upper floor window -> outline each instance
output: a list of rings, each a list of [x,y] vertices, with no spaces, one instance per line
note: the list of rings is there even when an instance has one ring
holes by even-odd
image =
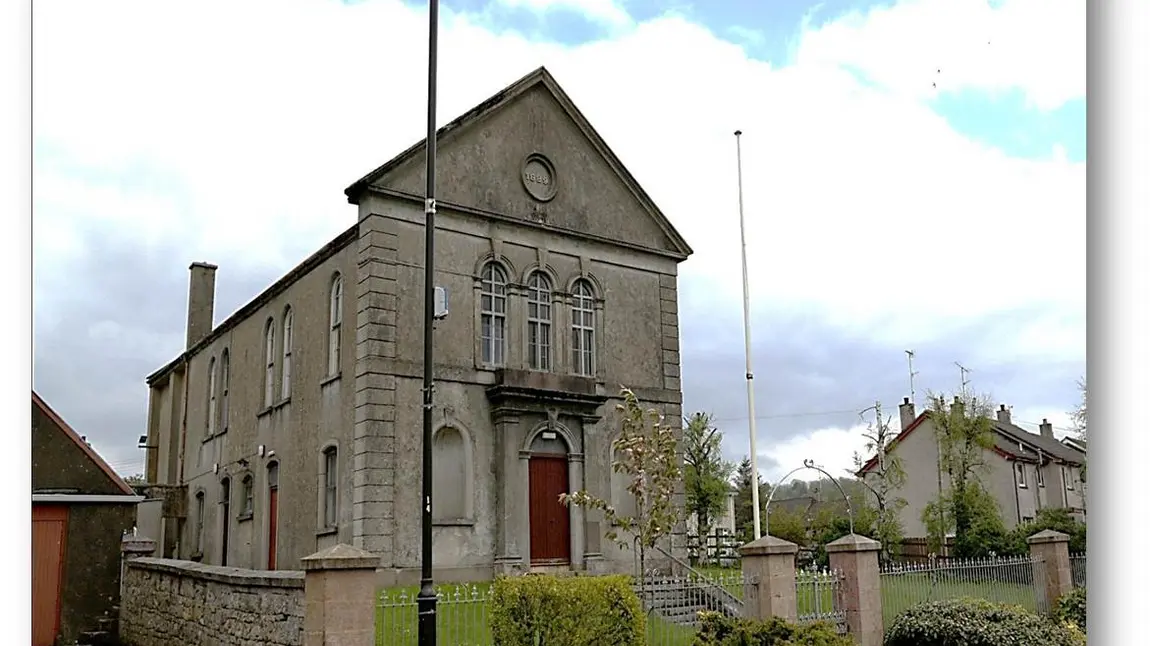
[[[1064,465],[1061,468],[1063,481],[1064,481],[1066,490],[1070,491],[1074,490],[1074,485],[1072,469]]]
[[[1036,485],[1039,487],[1045,487],[1043,471],[1043,466],[1040,464],[1036,466]]]
[[[275,331],[274,320],[269,318],[266,324],[265,331],[265,346],[264,351],[265,363],[264,406],[270,406],[273,404],[274,397],[275,375],[274,371],[275,365]]]
[[[1027,483],[1025,469],[1025,465],[1020,462],[1015,462],[1015,473],[1018,487],[1023,488],[1027,487]]]
[[[207,434],[210,437],[215,434],[217,419],[217,369],[216,360],[213,356],[209,361],[208,386]]]
[[[339,371],[339,359],[341,352],[341,336],[343,301],[343,285],[342,276],[337,273],[334,277],[331,287],[329,303],[329,327],[328,352],[328,365],[327,369],[328,375],[336,375]]]
[[[249,474],[244,476],[242,483],[242,498],[240,511],[240,515],[249,516],[253,514],[254,510],[254,482],[252,476]]]
[[[505,364],[506,314],[506,297],[507,277],[502,267],[493,261],[484,266],[481,276],[481,353],[482,363],[486,365],[501,366]]]
[[[220,376],[220,395],[219,428],[222,433],[228,431],[229,415],[230,364],[230,354],[227,348],[222,353],[221,359]]]
[[[281,391],[280,395],[282,400],[288,399],[291,393],[291,380],[293,337],[293,311],[289,306],[284,313],[282,347],[282,364]]]
[[[572,291],[573,300],[572,309],[572,367],[574,374],[582,376],[593,376],[595,372],[595,306],[592,288],[585,279],[579,279],[574,283]]]
[[[530,368],[536,370],[551,370],[552,322],[551,308],[552,288],[550,279],[540,270],[531,274],[528,280],[527,318],[528,322],[528,359]]]

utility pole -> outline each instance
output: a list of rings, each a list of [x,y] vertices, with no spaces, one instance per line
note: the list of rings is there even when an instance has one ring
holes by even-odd
[[[424,353],[423,360],[422,496],[421,513],[421,584],[417,599],[419,646],[437,646],[436,631],[437,599],[433,581],[432,558],[432,461],[434,385],[434,368],[433,335],[436,310],[435,303],[434,258],[436,201],[435,197],[436,161],[436,119],[438,0],[429,0],[429,30],[426,157],[424,317],[423,332]]]
[[[738,178],[738,195],[741,248],[744,327],[746,364],[745,369],[748,410],[749,447],[751,455],[753,522],[754,540],[762,537],[759,501],[759,486],[756,444],[756,419],[754,401],[749,285],[747,263],[741,158],[741,130],[736,130],[734,134],[736,138]]]

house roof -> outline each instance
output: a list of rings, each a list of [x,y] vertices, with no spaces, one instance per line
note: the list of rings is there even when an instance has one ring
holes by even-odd
[[[32,397],[33,405],[39,408],[41,412],[60,428],[67,438],[85,453],[92,461],[113,483],[118,489],[126,495],[135,495],[135,491],[108,465],[98,453],[81,438],[79,434],[52,409],[36,392],[32,390]]]
[[[1064,437],[1061,441],[1063,444],[1084,454],[1087,452],[1087,444],[1085,440],[1074,437]]]
[[[665,215],[635,179],[545,67],[539,67],[437,130],[436,135],[437,141],[447,137],[490,114],[501,109],[531,89],[541,87],[547,90],[607,163],[672,243],[677,256],[685,258],[694,252]],[[350,203],[357,204],[360,197],[369,187],[413,157],[423,154],[426,146],[425,138],[355,182],[344,191]]]
[[[1082,464],[1082,456],[1073,449],[1064,445],[1057,440],[1029,432],[1013,424],[1006,424],[995,419],[992,426],[995,433],[993,451],[1007,459],[1037,462],[1040,454],[1049,459],[1059,460],[1078,465]],[[930,417],[930,411],[923,411],[891,441],[888,451],[892,449]],[[872,456],[855,475],[861,477],[877,465],[877,456]]]

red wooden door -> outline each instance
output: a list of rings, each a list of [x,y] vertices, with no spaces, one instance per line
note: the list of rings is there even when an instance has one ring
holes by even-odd
[[[277,536],[278,514],[278,487],[274,486],[269,489],[268,551],[267,570],[276,570]]]
[[[33,505],[32,514],[32,646],[53,646],[59,629],[60,605],[68,508],[62,505]]]
[[[534,456],[529,460],[530,550],[530,560],[534,563],[568,563],[570,559],[570,525],[568,511],[558,500],[560,494],[568,492],[568,468],[566,456]]]

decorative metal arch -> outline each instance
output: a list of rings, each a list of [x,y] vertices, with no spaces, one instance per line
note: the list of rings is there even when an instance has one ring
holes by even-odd
[[[853,514],[853,510],[849,498],[835,477],[821,467],[815,464],[813,460],[809,459],[805,459],[802,466],[794,469],[786,474],[772,487],[764,508],[764,514],[767,518],[767,525],[769,529],[769,507],[774,495],[778,488],[796,473],[802,470],[814,470],[819,472],[826,476],[838,489],[842,495],[847,507],[849,528],[850,533],[854,535]]]

